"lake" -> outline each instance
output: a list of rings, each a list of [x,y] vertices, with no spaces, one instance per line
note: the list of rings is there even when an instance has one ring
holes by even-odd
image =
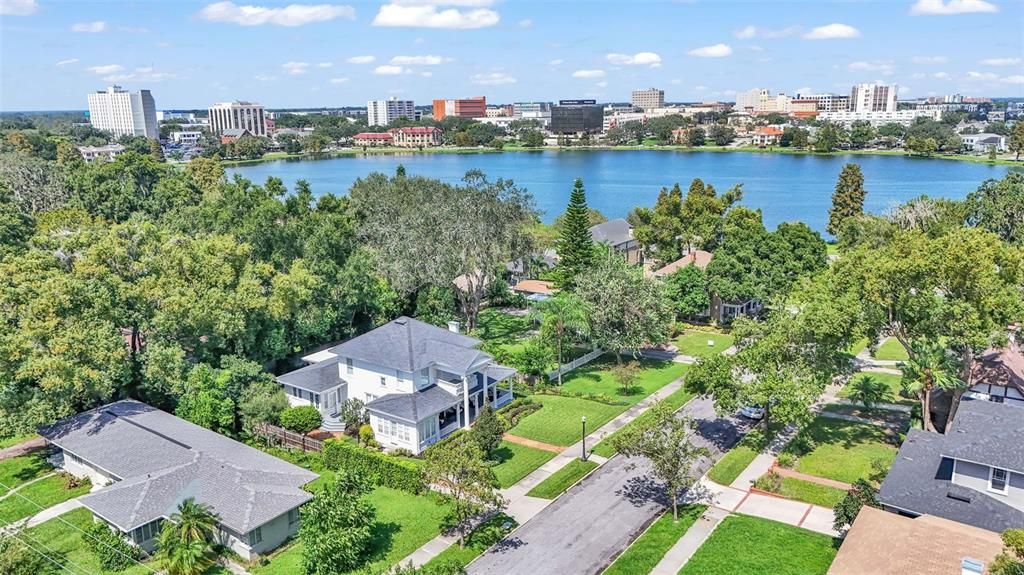
[[[831,196],[841,167],[848,162],[861,164],[867,192],[865,210],[884,213],[890,206],[921,195],[959,199],[978,187],[984,179],[1003,177],[1010,168],[969,162],[879,155],[846,155],[824,156],[740,152],[724,153],[646,150],[618,151],[551,151],[468,154],[427,153],[352,155],[318,160],[286,159],[228,168],[229,175],[235,172],[259,184],[271,176],[282,179],[290,189],[300,178],[309,181],[314,194],[332,193],[344,195],[355,180],[375,171],[391,175],[401,163],[409,175],[421,175],[456,183],[470,169],[481,169],[490,179],[509,178],[532,193],[546,223],[565,210],[574,178],[583,177],[589,205],[610,218],[624,217],[635,205],[652,206],[661,188],[679,182],[685,193],[691,179],[701,178],[721,192],[738,183],[743,183],[743,205],[762,210],[765,225],[772,229],[780,222],[799,220],[824,233]]]

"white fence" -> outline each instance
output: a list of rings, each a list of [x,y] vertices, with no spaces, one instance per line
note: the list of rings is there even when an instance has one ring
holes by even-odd
[[[563,375],[577,368],[590,362],[604,354],[604,350],[598,348],[586,354],[562,365],[557,369],[547,373],[547,378],[550,380],[556,380],[560,374]]]

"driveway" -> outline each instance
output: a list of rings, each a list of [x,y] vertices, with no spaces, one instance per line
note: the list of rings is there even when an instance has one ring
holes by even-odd
[[[599,573],[666,507],[662,486],[648,476],[647,460],[615,457],[583,482],[573,488],[469,566],[467,570],[470,575],[526,574],[531,575],[589,575]],[[697,398],[687,404],[682,411],[698,422],[698,430],[692,437],[693,442],[709,448],[714,456],[698,462],[694,471],[695,476],[701,476],[721,454],[741,438],[747,427],[746,423],[732,418],[717,418],[710,400]]]

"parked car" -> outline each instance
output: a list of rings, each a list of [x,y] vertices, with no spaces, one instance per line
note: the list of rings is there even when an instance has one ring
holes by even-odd
[[[764,407],[755,404],[755,405],[744,406],[739,411],[740,415],[749,419],[756,420],[764,419],[765,411]]]

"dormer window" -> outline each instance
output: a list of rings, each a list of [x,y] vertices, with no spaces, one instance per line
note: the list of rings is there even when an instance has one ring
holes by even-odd
[[[1008,474],[1007,470],[992,467],[990,470],[989,490],[1005,494],[1007,493],[1008,479]]]

